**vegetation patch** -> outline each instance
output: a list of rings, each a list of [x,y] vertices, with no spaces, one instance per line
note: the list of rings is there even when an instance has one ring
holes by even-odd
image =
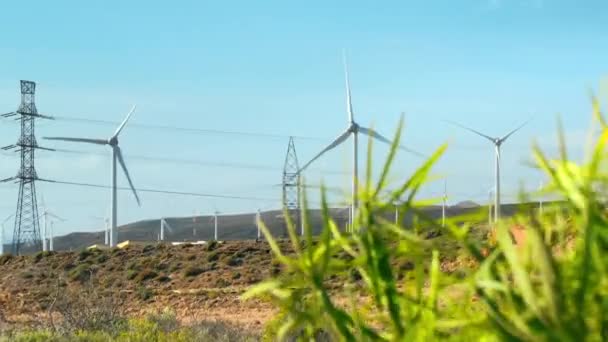
[[[187,277],[194,277],[206,272],[206,269],[196,266],[188,266],[184,271],[184,276]]]
[[[150,269],[145,269],[138,273],[134,279],[137,282],[141,282],[152,279],[156,278],[158,275],[159,274],[155,271]]]
[[[75,281],[84,282],[90,279],[92,272],[90,265],[86,264],[81,264],[72,269],[68,274],[68,276],[70,280]]]

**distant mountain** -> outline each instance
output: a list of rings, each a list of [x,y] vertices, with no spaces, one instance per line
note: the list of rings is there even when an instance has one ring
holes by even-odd
[[[466,201],[461,201],[451,207],[464,208],[475,208],[480,206],[480,205],[473,201],[468,200]]]
[[[164,218],[174,230],[165,232],[166,241],[188,241],[209,240],[213,239],[213,216],[197,216],[191,217]],[[257,232],[255,221],[256,213],[243,213],[245,214],[222,215],[218,216],[218,231],[220,240],[252,240],[256,238]],[[119,227],[119,241],[127,240],[145,242],[157,242],[160,229],[160,218],[139,221]],[[54,245],[56,250],[78,250],[96,244],[104,244],[104,231],[97,232],[76,232],[55,238]],[[282,211],[274,210],[261,213],[261,218],[273,235],[279,237],[287,237],[287,230]],[[449,207],[447,211],[448,217],[478,210],[480,205],[472,201],[463,201]],[[348,221],[348,208],[332,208],[329,213],[340,229],[345,229]],[[309,221],[312,227],[313,234],[319,234],[322,227],[321,210],[309,210]],[[523,204],[505,204],[501,206],[503,216],[507,217],[514,214],[520,206],[537,206],[539,203],[525,203]],[[441,218],[441,206],[432,206],[424,209],[427,216],[436,219]],[[401,225],[407,227],[411,225],[411,215],[403,215]],[[294,212],[292,217],[297,231],[301,231],[297,218],[297,214]],[[394,219],[394,211],[386,212],[386,218],[390,220]],[[33,252],[33,248],[25,246],[24,250],[25,254]],[[11,246],[5,244],[5,251],[10,252]]]

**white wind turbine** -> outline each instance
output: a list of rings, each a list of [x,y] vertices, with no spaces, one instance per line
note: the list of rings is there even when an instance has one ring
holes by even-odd
[[[49,251],[50,243],[52,239],[52,233],[49,229],[48,223],[51,221],[48,217],[54,218],[61,221],[65,221],[66,220],[58,216],[53,213],[47,208],[44,199],[44,197],[41,193],[41,203],[43,210],[42,214],[43,222],[42,243],[43,241],[43,251]]]
[[[219,211],[215,210],[217,211],[214,211],[214,217],[213,215],[214,225],[214,240],[217,241],[218,241],[218,217]]]
[[[44,139],[86,143],[101,145],[109,145],[112,149],[112,165],[111,172],[112,176],[111,221],[110,246],[115,247],[118,239],[117,222],[117,160],[122,168],[138,204],[140,206],[140,200],[134,187],[125,163],[118,141],[118,137],[136,108],[134,105],[123,121],[118,127],[112,136],[108,139],[77,138],[67,137],[46,137]]]
[[[540,194],[539,199],[539,212],[542,216],[543,212],[543,205],[544,199],[543,201],[543,196],[542,192],[544,188],[544,183],[542,180],[539,185],[539,190]]]
[[[165,218],[161,218],[160,223],[160,234],[159,239],[160,241],[164,241],[165,239],[165,228],[171,232],[173,232],[173,229],[166,220]]]
[[[260,241],[261,237],[261,225],[262,221],[261,217],[261,213],[260,209],[258,209],[255,216],[255,221],[257,232],[257,236],[256,241]]]
[[[11,214],[5,219],[3,221],[0,225],[0,230],[1,228],[0,235],[0,255],[3,255],[4,253],[5,234],[4,233],[4,226],[14,215]]]
[[[54,218],[62,222],[66,220],[56,215],[51,212],[45,207],[42,214],[43,218],[43,251],[53,250],[51,246],[52,245],[53,235],[52,229],[53,228],[49,229],[49,223],[51,223],[51,228],[53,223],[52,218]],[[51,217],[51,219],[48,218]]]
[[[50,219],[49,222],[50,222],[49,237],[49,249],[50,251],[54,251],[54,225],[55,221],[52,219]],[[65,222],[66,220],[54,215],[50,215],[54,218],[61,222]]]
[[[442,227],[445,227],[446,214],[447,200],[447,179],[444,183],[444,192],[442,198]]]
[[[491,137],[478,131],[455,122],[451,121],[446,121],[451,124],[452,124],[476,134],[490,141],[494,145],[495,149],[495,199],[494,204],[495,208],[494,219],[496,223],[500,218],[500,210],[501,212],[500,201],[501,196],[500,189],[500,147],[509,137],[522,128],[530,121],[528,120],[504,136],[502,137]]]
[[[104,243],[105,245],[109,245],[109,236],[110,232],[109,219],[107,216],[103,217],[97,216],[90,216],[90,218],[104,223]]]
[[[307,167],[324,154],[338,146],[347,140],[352,134],[353,138],[353,164],[352,187],[352,193],[351,220],[350,230],[353,229],[352,221],[356,219],[356,213],[358,205],[357,191],[358,183],[358,134],[361,133],[388,144],[392,144],[391,141],[379,133],[369,128],[364,127],[355,122],[352,106],[348,69],[345,56],[344,58],[345,79],[346,87],[346,107],[348,115],[348,125],[345,131],[340,135],[336,139],[298,170],[298,174],[301,174]],[[402,149],[417,155],[421,154],[405,147],[399,146]]]
[[[493,187],[488,190],[488,198],[489,196],[488,203],[488,221],[490,227],[492,224],[492,201],[494,192],[494,188]]]

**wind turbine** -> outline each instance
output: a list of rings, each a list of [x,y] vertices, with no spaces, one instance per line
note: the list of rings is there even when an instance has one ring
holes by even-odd
[[[351,230],[353,229],[352,221],[356,219],[356,213],[358,205],[357,191],[358,183],[358,137],[359,133],[363,134],[390,145],[392,142],[381,134],[369,128],[361,126],[355,121],[352,107],[350,86],[347,62],[344,55],[345,84],[346,88],[346,106],[348,117],[348,125],[345,131],[341,134],[332,142],[297,171],[300,175],[307,167],[324,154],[338,146],[347,140],[352,134],[353,140],[353,164],[352,187]],[[402,149],[417,155],[421,154],[405,147],[399,146]]]
[[[256,213],[255,220],[255,222],[257,230],[257,236],[256,241],[260,241],[261,237],[261,212],[259,208]]]
[[[0,230],[1,228],[0,235],[0,255],[3,255],[4,253],[4,242],[5,238],[4,231],[4,226],[6,223],[6,222],[10,220],[14,215],[10,214],[0,225]]]
[[[444,191],[442,199],[442,227],[445,227],[446,213],[447,195],[447,179],[444,183]]]
[[[396,200],[394,204],[395,210],[394,216],[395,224],[395,225],[399,225],[399,204]]]
[[[54,225],[55,221],[51,219],[50,221],[49,238],[49,249],[50,251],[54,251]],[[51,214],[51,216],[64,223],[65,219],[59,217]]]
[[[49,216],[62,221],[66,221],[64,219],[56,215],[50,211],[48,209],[45,204],[44,197],[41,193],[41,202],[43,210],[42,214],[43,222],[43,231],[42,235],[43,239],[42,241],[43,243],[43,251],[48,251],[49,249],[50,240],[49,236],[52,236],[48,228]]]
[[[494,145],[495,149],[495,199],[494,203],[495,209],[494,218],[497,222],[500,218],[500,210],[501,212],[500,199],[501,194],[500,191],[500,147],[509,137],[522,128],[530,121],[528,120],[502,137],[492,137],[473,129],[452,121],[446,121],[451,124],[469,131],[482,137],[490,141]]]
[[[170,232],[174,232],[172,228],[166,220],[165,218],[161,218],[160,223],[160,235],[159,239],[160,241],[164,241],[165,239],[165,226]]]
[[[214,211],[214,218],[213,216],[214,222],[214,240],[217,241],[218,241],[218,216],[219,212],[217,211],[218,210]]]
[[[492,224],[492,201],[493,195],[494,193],[493,188],[490,188],[488,192],[489,199],[488,204],[488,218],[489,226],[493,225]]]
[[[122,122],[118,127],[112,136],[108,139],[77,138],[65,137],[45,137],[45,139],[52,140],[86,143],[101,145],[109,145],[112,149],[112,165],[111,169],[112,179],[111,206],[111,222],[110,245],[111,247],[115,247],[118,239],[117,222],[117,160],[123,170],[134,195],[138,205],[141,205],[140,200],[134,187],[125,163],[119,144],[118,139],[119,135],[127,123],[137,106],[133,106]]]
[[[108,217],[90,216],[90,218],[103,222],[104,222],[104,244],[107,245],[109,244],[109,234],[110,232],[109,221]]]
[[[543,212],[543,199],[542,194],[541,192],[539,199],[539,212],[542,216]],[[543,189],[544,187],[544,183],[542,180],[539,185],[539,191],[540,193]]]

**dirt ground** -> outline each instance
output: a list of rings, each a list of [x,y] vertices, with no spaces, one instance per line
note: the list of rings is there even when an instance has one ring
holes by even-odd
[[[271,304],[257,299],[246,301],[240,299],[241,294],[249,287],[282,271],[281,267],[274,259],[267,243],[248,240],[198,245],[135,244],[121,249],[93,249],[76,252],[48,252],[25,256],[13,256],[7,255],[0,257],[0,323],[43,324],[57,307],[57,303],[73,296],[82,298],[79,306],[95,306],[105,298],[113,299],[127,315],[137,317],[170,309],[182,323],[194,323],[202,321],[222,321],[251,331],[260,332],[275,312]],[[452,272],[461,270],[464,266],[459,248],[450,237],[433,234],[426,236],[436,242],[435,247],[442,251],[443,258],[441,264],[443,271]],[[282,250],[289,254],[290,246],[288,241],[279,241]],[[400,259],[395,266],[407,270],[409,262]]]
[[[40,253],[30,256],[0,256],[0,320],[26,323],[39,321],[45,318],[57,299],[69,293],[90,293],[91,305],[100,296],[110,296],[119,301],[126,314],[136,316],[171,309],[183,323],[205,320],[219,320],[252,330],[260,330],[274,313],[270,304],[258,300],[242,301],[239,297],[247,288],[279,271],[280,267],[272,261],[271,251],[266,243],[252,241],[240,241],[206,245],[135,245],[123,249],[101,250],[85,250],[78,252]]]

